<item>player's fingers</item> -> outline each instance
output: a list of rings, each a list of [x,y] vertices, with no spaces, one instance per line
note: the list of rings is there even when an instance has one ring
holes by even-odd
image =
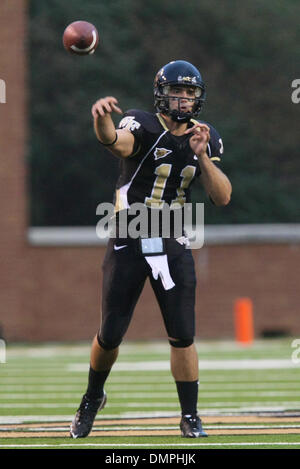
[[[106,112],[110,113],[112,112],[112,108],[109,102],[108,101],[104,101],[102,106],[103,106],[104,111],[108,111]]]
[[[111,96],[106,96],[108,97],[104,98],[110,102],[113,102],[114,104],[118,104],[118,101],[115,97]]]
[[[200,125],[195,125],[192,127],[188,129],[183,133],[188,134],[193,133],[196,134],[202,132],[209,132],[209,128],[205,125],[202,125],[198,124]]]
[[[199,136],[193,136],[190,140],[191,143],[196,144],[203,142],[203,138]]]
[[[97,101],[95,105],[97,111],[101,117],[104,117],[107,113],[111,113],[112,111],[111,107],[109,103],[106,99],[101,99]]]
[[[195,133],[199,135],[202,135],[210,137],[210,133],[209,128],[205,127],[201,127],[197,126],[195,130]]]
[[[117,106],[118,104],[118,100],[114,97],[110,96],[106,98],[109,102],[109,103],[114,111],[120,114],[123,114],[123,112],[119,106]]]
[[[101,106],[98,105],[100,104],[95,103],[92,108],[92,114],[94,118],[95,118],[99,116],[104,116],[104,113]]]
[[[200,140],[204,139],[207,139],[208,137],[208,133],[205,132],[200,130],[196,130],[192,133],[192,137],[190,138],[202,139]]]
[[[103,109],[102,105],[98,104],[96,104],[95,107],[95,111],[97,116],[99,116],[104,117],[105,115],[104,109]]]
[[[97,117],[97,112],[94,105],[93,105],[91,109],[92,116],[95,118]]]
[[[209,126],[203,123],[198,123],[193,126],[202,130],[205,130],[210,131],[210,130]]]
[[[204,131],[205,138],[207,142],[210,140],[210,130],[209,129]]]
[[[208,142],[210,139],[210,132],[205,129],[201,129],[199,130],[198,130],[193,134],[197,137],[202,141]]]
[[[196,132],[198,127],[197,125],[192,125],[194,126],[188,129],[184,132],[185,134],[194,133]]]
[[[210,132],[210,130],[209,126],[208,126],[205,124],[201,124],[200,127],[205,130],[209,132]]]
[[[118,100],[111,96],[107,96],[109,97],[101,98],[96,101],[92,108],[92,113],[93,117],[95,117],[99,116],[104,117],[107,113],[111,113],[114,111],[120,114],[123,114],[123,111],[117,106],[118,102]]]
[[[112,103],[111,102],[111,106],[114,111],[120,114],[123,114],[123,112],[119,107]]]

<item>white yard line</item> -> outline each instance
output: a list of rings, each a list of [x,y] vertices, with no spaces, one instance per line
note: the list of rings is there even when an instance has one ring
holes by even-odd
[[[59,414],[57,415],[28,415],[6,416],[0,416],[0,425],[15,424],[41,423],[62,422],[68,422],[72,420],[75,414],[67,414],[63,415]],[[97,417],[95,424],[101,424],[101,420],[117,420],[128,419],[151,418],[180,418],[180,411],[158,411],[152,410],[150,411],[139,411],[123,412],[119,414],[102,414]],[[202,416],[212,416],[221,418],[224,416],[236,416],[237,419],[241,415],[250,415],[256,412],[264,413],[265,412],[287,412],[287,409],[283,407],[274,406],[272,407],[265,407],[245,409],[238,408],[222,410],[202,409],[201,412]],[[291,411],[285,416],[289,418],[290,414],[295,414]]]
[[[263,429],[299,429],[300,425],[276,425],[272,424],[268,425],[205,425],[205,429],[208,430],[221,429],[225,430],[230,429],[246,430]],[[177,430],[179,425],[167,426],[168,425],[162,426],[104,426],[100,426],[94,425],[93,431],[102,431],[105,435],[105,432],[110,431],[151,430]],[[35,427],[31,428],[29,427],[22,429],[22,432],[28,432],[32,433],[41,432],[64,432],[69,430],[69,425],[65,427]],[[13,431],[12,427],[0,427],[0,438],[1,436],[1,432],[8,431]]]
[[[136,444],[134,443],[113,443],[109,444],[101,443],[77,443],[73,442],[75,443],[51,444],[0,444],[0,448],[19,448],[56,447],[103,447],[101,448],[108,447],[136,447],[134,448],[143,447],[147,447],[151,448],[155,447],[159,447],[163,448],[168,447],[198,447],[200,446],[210,447],[218,446],[216,447],[239,446],[299,446],[300,449],[300,442],[254,442],[220,443],[170,443],[166,444],[158,443],[159,444],[153,443]]]
[[[283,369],[292,368],[297,369],[297,365],[292,362],[292,360],[286,359],[241,359],[237,360],[199,360],[199,370],[214,370],[218,369],[222,370],[241,369],[278,369],[285,368]],[[139,370],[143,371],[150,370],[170,370],[170,362],[161,360],[162,361],[150,361],[128,362],[119,362],[114,365],[114,371],[130,371]],[[71,372],[87,372],[89,368],[88,364],[77,363],[67,365],[67,370]]]
[[[36,383],[21,384],[1,384],[7,380],[4,379],[0,385],[0,397],[5,394],[22,395],[39,393],[42,399],[44,394],[61,393],[68,393],[69,396],[81,394],[86,390],[87,384],[87,378],[80,384],[69,383],[67,382],[61,383],[41,384],[45,381],[40,379],[40,384]],[[300,388],[299,384],[300,379],[294,383],[257,383],[257,387],[253,383],[237,384],[237,386],[233,383],[214,383],[207,385],[199,383],[199,393],[205,393],[209,394],[222,392],[227,393],[235,393],[239,394],[243,392],[253,392],[257,389],[257,392],[297,392]],[[168,383],[159,385],[155,382],[143,382],[135,383],[133,376],[131,383],[125,382],[119,384],[112,383],[108,380],[105,386],[107,393],[114,395],[133,392],[136,393],[150,392],[152,388],[162,393],[169,392],[176,392],[175,382]],[[19,379],[18,382],[23,383],[23,379]]]
[[[237,391],[223,392],[222,390],[215,392],[200,392],[199,396],[203,399],[218,398],[232,398],[235,396],[239,398],[246,397],[300,397],[300,391],[248,391]],[[22,392],[18,393],[0,393],[0,400],[40,400],[45,399],[49,400],[62,399],[66,399],[70,398],[74,399],[82,397],[82,392],[73,392],[71,391],[67,393],[62,392],[50,393],[26,393]],[[139,393],[133,392],[122,392],[120,389],[115,391],[111,390],[109,394],[112,399],[147,399],[160,398],[177,399],[178,395],[176,391],[167,390],[164,392],[143,392]]]
[[[32,415],[10,416],[0,416],[0,425],[11,424],[23,424],[39,422],[45,423],[54,422],[63,422],[70,421],[74,418],[74,414],[67,415]],[[159,418],[180,417],[180,413],[158,411],[160,412],[151,411],[147,412],[127,412],[119,414],[109,414],[101,415],[101,420],[115,420],[133,418]],[[99,415],[97,420],[99,420]]]
[[[284,411],[290,409],[300,411],[300,401],[276,401],[272,400],[271,402],[263,401],[252,401],[254,402],[236,401],[232,402],[224,401],[208,403],[199,403],[202,412],[209,408],[226,408],[226,411],[229,411],[228,407],[232,408],[236,411],[239,410],[244,412],[248,411],[252,412],[259,411],[257,412],[268,411]],[[32,403],[1,403],[1,408],[12,409],[33,408],[37,409],[42,408],[74,408],[78,407],[78,401],[74,402],[58,403],[40,403],[36,402]],[[125,402],[109,402],[109,408],[176,408],[176,410],[179,406],[178,402],[148,402],[150,403],[142,402],[143,403]]]
[[[201,374],[200,379],[200,383],[222,383],[230,381],[234,386],[234,383],[249,383],[254,384],[262,381],[272,383],[288,382],[299,383],[300,375],[300,366],[299,368],[299,375],[295,369],[281,370],[279,374],[274,374],[274,370],[269,370],[267,376],[263,370],[253,371],[250,377],[247,370],[241,370],[237,371],[233,374],[224,370],[227,373],[218,372],[207,375]],[[82,383],[86,386],[87,373],[80,376],[74,376],[66,375],[66,373],[62,376],[49,376],[24,376],[23,374],[19,376],[14,376],[15,372],[11,377],[3,373],[0,388],[2,383],[29,383],[33,384],[50,383],[73,383],[77,384]],[[173,384],[174,382],[170,374],[157,375],[158,369],[154,374],[148,373],[148,375],[132,373],[134,374],[126,373],[126,375],[115,373],[114,367],[109,377],[109,383],[119,384],[147,383],[166,383]]]
[[[47,385],[35,383],[36,384],[0,384],[0,396],[9,391],[17,391],[21,393],[38,390],[41,394],[42,397],[44,393],[54,391],[59,393],[62,392],[68,392],[73,393],[80,392],[83,390],[86,383],[80,384],[74,384],[58,383],[50,385]],[[233,392],[237,390],[246,391],[250,389],[268,390],[270,388],[273,390],[282,388],[289,392],[294,389],[292,388],[299,389],[299,377],[295,383],[286,383],[282,382],[274,384],[274,382],[262,382],[253,383],[253,381],[246,383],[223,383],[219,385],[221,393],[225,390],[232,390]],[[148,391],[150,388],[149,384],[141,384],[134,382],[124,382],[120,381],[119,383],[113,382],[108,382],[107,385],[108,392],[119,392],[125,390],[130,390],[131,388],[135,391]],[[162,391],[172,391],[175,386],[175,382],[171,382],[168,384],[158,384],[153,380],[155,383],[155,389]],[[216,389],[216,384],[207,384],[199,382],[199,390],[202,391],[212,390],[218,392]],[[22,379],[18,379],[19,382]]]

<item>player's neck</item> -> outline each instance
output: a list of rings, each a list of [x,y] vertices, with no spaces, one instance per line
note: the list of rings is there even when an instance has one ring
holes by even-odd
[[[173,135],[179,136],[183,135],[185,131],[187,128],[187,124],[185,123],[181,123],[173,121],[171,117],[163,114],[160,114],[169,130]]]

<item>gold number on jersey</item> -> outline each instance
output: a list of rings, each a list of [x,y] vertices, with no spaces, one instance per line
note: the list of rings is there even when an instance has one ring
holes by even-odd
[[[196,172],[196,168],[193,166],[187,165],[182,170],[180,175],[182,179],[181,182],[180,186],[177,190],[177,195],[176,199],[172,200],[171,204],[171,208],[175,206],[173,205],[178,205],[183,206],[185,202],[186,198],[185,197],[185,189],[187,189]]]
[[[145,197],[145,204],[148,206],[154,205],[158,208],[162,208],[164,201],[162,200],[167,180],[170,175],[172,166],[171,164],[161,164],[160,166],[156,167],[155,172],[157,176],[154,182],[153,188],[150,197]],[[177,195],[176,199],[172,200],[171,207],[177,205],[183,206],[185,199],[185,190],[189,185],[195,174],[196,170],[197,169],[193,166],[188,165],[183,168],[180,175],[182,179],[180,186],[177,190]]]
[[[154,205],[158,208],[162,208],[164,202],[162,199],[163,193],[166,185],[167,179],[170,174],[172,166],[171,164],[162,164],[155,168],[155,173],[157,176],[154,182],[153,188],[150,197],[145,197],[145,204],[150,207]]]

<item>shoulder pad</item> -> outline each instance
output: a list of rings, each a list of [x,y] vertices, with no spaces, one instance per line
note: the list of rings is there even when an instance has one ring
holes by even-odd
[[[129,130],[133,130],[139,127],[139,125],[143,127],[146,131],[152,133],[156,133],[161,131],[161,126],[155,114],[140,110],[136,109],[132,109],[127,111],[126,111],[121,121],[120,120],[119,128],[129,128]]]

